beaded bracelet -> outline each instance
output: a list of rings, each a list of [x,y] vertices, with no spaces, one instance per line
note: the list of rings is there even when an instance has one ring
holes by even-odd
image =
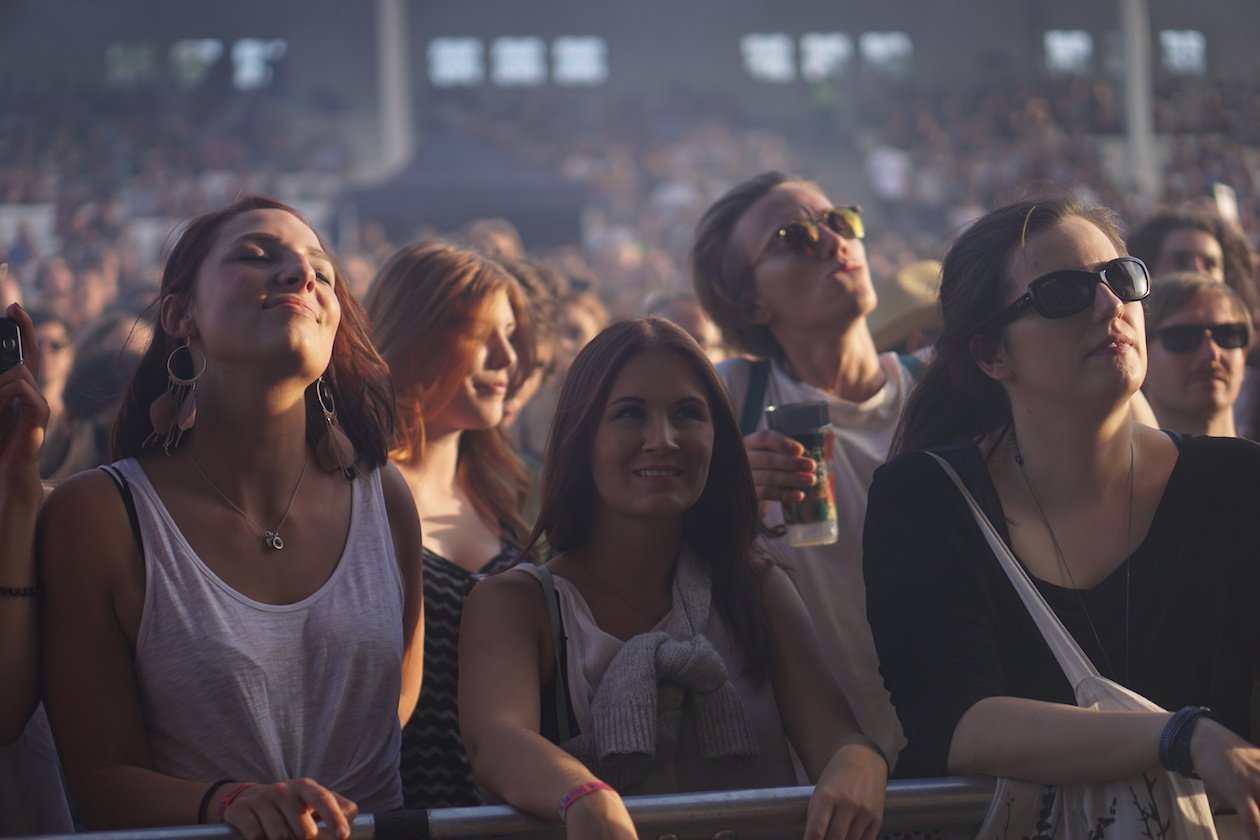
[[[254,785],[251,783],[242,783],[230,791],[220,802],[217,814],[219,823],[224,822],[224,815],[226,810],[237,797],[246,790]]]
[[[211,784],[204,793],[197,810],[197,824],[204,824],[206,821],[206,815],[207,807],[211,800],[214,793],[223,786],[230,783],[232,779],[222,779]]]
[[[11,587],[5,586],[0,586],[0,597],[38,597],[43,593],[38,586]]]
[[[1190,752],[1190,742],[1195,726],[1200,718],[1216,719],[1209,708],[1200,706],[1185,706],[1174,713],[1162,731],[1159,740],[1159,759],[1162,766],[1168,770],[1189,779],[1200,779],[1194,768]]]
[[[565,820],[568,809],[578,800],[590,794],[600,791],[616,791],[612,786],[600,780],[595,780],[576,785],[564,794],[559,803],[558,809],[561,822]]]

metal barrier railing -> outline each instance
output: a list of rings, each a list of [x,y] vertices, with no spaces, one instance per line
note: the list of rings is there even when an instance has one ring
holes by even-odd
[[[721,837],[731,840],[770,840],[774,838],[801,838],[811,786],[752,790],[626,797],[625,803],[642,839],[647,840]],[[564,840],[563,825],[529,815],[507,805],[404,811],[359,816],[352,823],[351,840],[471,840],[475,838],[509,838],[513,840]],[[888,784],[883,830],[891,832],[938,829],[963,831],[980,827],[994,791],[994,780],[984,777],[953,778],[893,781]],[[239,836],[227,826],[212,825],[40,836],[39,840],[238,840]],[[1218,830],[1228,826],[1218,818]]]
[[[801,836],[811,787],[784,788],[626,797],[626,805],[642,838],[710,838],[722,831],[742,840]],[[510,838],[516,840],[564,840],[564,826],[503,805],[406,811],[359,816],[352,823],[351,840],[470,840],[474,838]],[[993,780],[976,777],[889,782],[884,821],[887,830],[908,830],[918,827],[955,827],[979,826],[992,795]],[[233,829],[220,825],[84,833],[62,836],[44,835],[39,840],[239,840]]]

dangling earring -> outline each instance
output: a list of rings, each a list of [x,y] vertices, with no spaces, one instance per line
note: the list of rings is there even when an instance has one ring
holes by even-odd
[[[168,357],[166,365],[169,383],[167,390],[152,402],[149,409],[149,415],[153,431],[145,441],[144,446],[160,445],[168,455],[178,447],[183,433],[192,428],[196,420],[196,409],[195,392],[199,381],[206,371],[207,361],[204,354],[193,348],[186,339],[184,344],[177,346]],[[175,371],[176,354],[182,350],[187,353],[192,376],[188,378],[181,378]]]
[[[316,456],[322,467],[329,472],[341,471],[348,480],[354,478],[356,473],[355,467],[356,455],[353,444],[338,424],[335,405],[332,394],[321,375],[316,384],[316,396],[326,424],[325,431],[316,445]]]

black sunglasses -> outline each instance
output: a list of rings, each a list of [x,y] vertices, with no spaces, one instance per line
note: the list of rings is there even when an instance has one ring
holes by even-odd
[[[775,236],[793,250],[800,253],[812,253],[821,239],[820,223],[842,238],[859,240],[864,238],[864,226],[859,206],[831,208],[822,212],[816,219],[802,219],[791,222],[777,229]]]
[[[1026,293],[991,317],[979,330],[983,333],[996,331],[1012,321],[1030,306],[1043,318],[1054,319],[1069,317],[1085,310],[1093,304],[1099,282],[1105,283],[1120,300],[1126,303],[1142,300],[1150,294],[1150,275],[1144,263],[1137,258],[1125,256],[1108,261],[1099,271],[1071,270],[1055,271],[1032,280]]]
[[[1250,324],[1240,322],[1236,323],[1202,324],[1190,324],[1178,325],[1162,328],[1156,331],[1156,335],[1168,353],[1187,353],[1195,351],[1200,347],[1205,334],[1210,334],[1212,340],[1219,348],[1228,350],[1245,348],[1249,343],[1251,336]]]

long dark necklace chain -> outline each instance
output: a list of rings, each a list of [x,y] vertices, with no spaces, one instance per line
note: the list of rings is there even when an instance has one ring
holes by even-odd
[[[1043,525],[1049,536],[1058,561],[1064,570],[1079,603],[1080,607],[1110,674],[1118,680],[1119,673],[1112,664],[1104,646],[1080,589],[1061,549],[1054,531],[1025,471],[1024,461],[1013,425],[1011,432],[1014,459]],[[1130,436],[1130,460],[1128,482],[1128,503],[1126,529],[1125,580],[1124,648],[1125,660],[1125,683],[1129,682],[1131,675],[1130,642],[1130,616],[1132,532],[1134,497],[1135,451],[1132,430]]]

